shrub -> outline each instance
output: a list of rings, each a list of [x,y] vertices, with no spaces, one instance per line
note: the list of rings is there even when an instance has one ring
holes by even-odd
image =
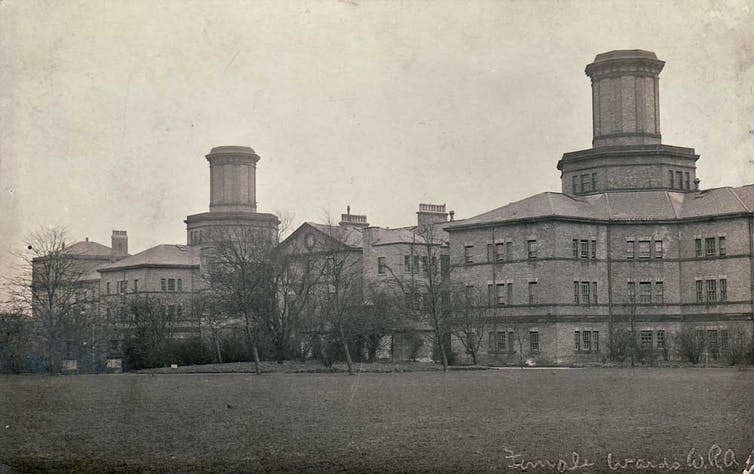
[[[686,360],[694,364],[698,364],[704,352],[705,346],[704,333],[686,325],[674,335],[675,345],[680,356]]]

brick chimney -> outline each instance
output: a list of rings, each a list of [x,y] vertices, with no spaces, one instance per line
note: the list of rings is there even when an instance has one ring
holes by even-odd
[[[113,230],[111,240],[111,252],[113,257],[118,258],[124,257],[128,255],[128,240],[127,231],[123,230]]]
[[[419,211],[417,211],[417,222],[419,227],[442,222],[448,222],[448,213],[446,210],[446,204],[423,204],[423,203],[419,205]]]
[[[369,226],[366,215],[358,215],[350,213],[350,206],[347,206],[347,213],[341,215],[341,220],[338,225],[345,228],[351,228],[360,229],[365,228]]]

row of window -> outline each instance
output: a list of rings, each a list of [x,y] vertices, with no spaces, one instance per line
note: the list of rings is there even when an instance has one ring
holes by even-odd
[[[427,256],[413,255],[403,255],[403,263],[404,273],[422,274],[426,276],[428,273],[429,268],[428,264],[429,260]],[[386,259],[386,257],[377,257],[378,274],[386,274],[388,270]],[[444,274],[448,271],[449,257],[446,255],[440,255],[440,271]],[[432,255],[431,268],[437,270],[437,257]]]
[[[716,237],[699,238],[695,239],[695,253],[696,257],[721,256],[726,256],[726,239],[724,236]]]
[[[594,305],[598,304],[597,282],[581,281],[574,281],[573,286],[574,304],[588,305],[592,304]]]
[[[642,349],[652,349],[654,348],[662,350],[662,349],[666,349],[666,336],[664,330],[651,331],[653,330],[641,330],[639,333],[639,339]],[[656,336],[654,340],[652,336]]]
[[[638,281],[638,304],[664,304],[664,282],[660,281]],[[637,282],[633,281],[627,281],[627,288],[628,300],[632,303],[637,302]]]
[[[599,343],[599,331],[578,330],[574,332],[574,340],[575,344],[574,349],[576,353],[584,353],[599,352],[600,348]]]
[[[489,244],[487,246],[487,257],[488,261],[504,261],[512,259],[512,242],[507,242],[503,243]],[[527,240],[525,250],[528,259],[536,259],[538,254],[537,241],[533,239],[531,240]],[[474,245],[464,245],[464,264],[470,264],[474,263]]]
[[[538,331],[528,331],[528,341],[521,340],[519,337],[524,337],[512,331],[497,331],[489,333],[489,352],[498,354],[507,353],[515,353],[518,345],[522,348],[528,342],[529,352],[534,354],[539,353],[540,349],[539,339],[539,335]]]
[[[672,189],[690,189],[690,173],[688,172],[670,170],[668,171],[669,181],[669,187]]]
[[[501,306],[513,304],[513,283],[506,283],[488,284],[487,289],[487,304],[490,306]],[[528,304],[537,304],[537,281],[529,281],[527,287],[527,298]],[[467,298],[473,298],[474,290],[474,285],[466,285],[465,289]]]
[[[596,259],[596,249],[597,243],[595,239],[590,240],[580,239],[572,239],[572,250],[573,258],[590,259]]]
[[[626,240],[626,259],[664,259],[664,244],[662,239],[655,239],[637,240],[632,238]],[[726,240],[724,236],[717,237],[699,238],[695,239],[695,257],[726,256]],[[572,257],[580,259],[596,259],[597,240],[593,239],[572,239]],[[487,262],[493,262],[512,261],[512,242],[501,243],[487,244]],[[473,245],[465,245],[464,250],[464,263],[469,264],[474,263]],[[526,250],[528,258],[537,258],[536,240],[528,240]]]
[[[695,281],[696,295],[696,299],[697,303],[706,303],[710,304],[720,302],[727,302],[727,279],[722,278],[718,280],[713,279],[703,280],[700,279]]]
[[[628,239],[626,242],[626,259],[634,259],[638,257],[638,259],[663,259],[663,240],[640,240]]]
[[[122,280],[116,282],[116,289],[118,294],[125,294],[128,290],[128,280]],[[135,278],[132,282],[132,292],[135,293],[139,291],[139,280]],[[109,280],[105,285],[105,293],[108,295],[112,293],[111,284]]]
[[[572,177],[573,194],[584,193],[598,190],[597,189],[597,173],[590,173],[592,174],[585,173],[586,174],[574,175]]]
[[[202,240],[203,234],[201,230],[195,230],[189,232],[189,245],[194,245],[201,244],[203,239]]]

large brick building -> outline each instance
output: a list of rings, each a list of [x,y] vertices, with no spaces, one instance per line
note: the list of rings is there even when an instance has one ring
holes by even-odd
[[[593,126],[593,148],[564,154],[556,167],[561,171],[562,193],[544,192],[447,226],[453,279],[484,296],[489,320],[485,361],[514,364],[520,356],[543,363],[573,363],[603,360],[616,333],[631,328],[642,350],[666,357],[675,357],[674,337],[686,327],[704,338],[707,357],[713,357],[728,344],[732,334],[751,331],[754,245],[754,186],[700,190],[695,165],[699,156],[690,148],[661,145],[658,83],[663,64],[651,51],[629,50],[600,54],[585,69],[592,82]]]

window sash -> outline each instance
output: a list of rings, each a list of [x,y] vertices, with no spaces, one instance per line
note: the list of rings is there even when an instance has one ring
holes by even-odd
[[[580,258],[586,259],[589,258],[589,241],[587,240],[581,240],[580,243]]]
[[[726,255],[726,238],[722,236],[718,238],[718,253],[721,257]]]
[[[529,333],[530,345],[530,352],[533,353],[538,353],[539,351],[539,345],[538,332],[536,331],[530,331]]]
[[[706,280],[707,297],[707,301],[711,303],[713,303],[717,301],[716,281],[714,280]]]
[[[634,259],[635,257],[635,241],[633,240],[627,240],[626,243],[626,258],[629,259]]]
[[[529,259],[537,258],[537,241],[535,240],[528,240],[527,243],[527,254]]]
[[[706,238],[705,241],[705,250],[706,256],[711,256],[715,255],[715,238]]]
[[[664,254],[663,249],[663,241],[661,240],[655,240],[654,245],[654,258],[658,259],[662,259]]]
[[[506,297],[505,284],[496,284],[496,304],[499,305],[505,305],[506,303]]]
[[[536,292],[537,282],[529,282],[528,285],[528,301],[530,305],[536,303]]]
[[[704,301],[704,282],[701,280],[696,280],[695,284],[696,288],[696,295],[697,303],[703,303]]]
[[[727,302],[727,279],[721,279],[719,280],[720,302]]]
[[[639,287],[639,302],[642,304],[651,304],[651,282],[640,282]]]
[[[638,250],[640,259],[647,259],[651,258],[651,242],[649,241],[639,241]]]
[[[703,256],[703,252],[702,239],[695,239],[695,249],[696,257],[701,257]]]

